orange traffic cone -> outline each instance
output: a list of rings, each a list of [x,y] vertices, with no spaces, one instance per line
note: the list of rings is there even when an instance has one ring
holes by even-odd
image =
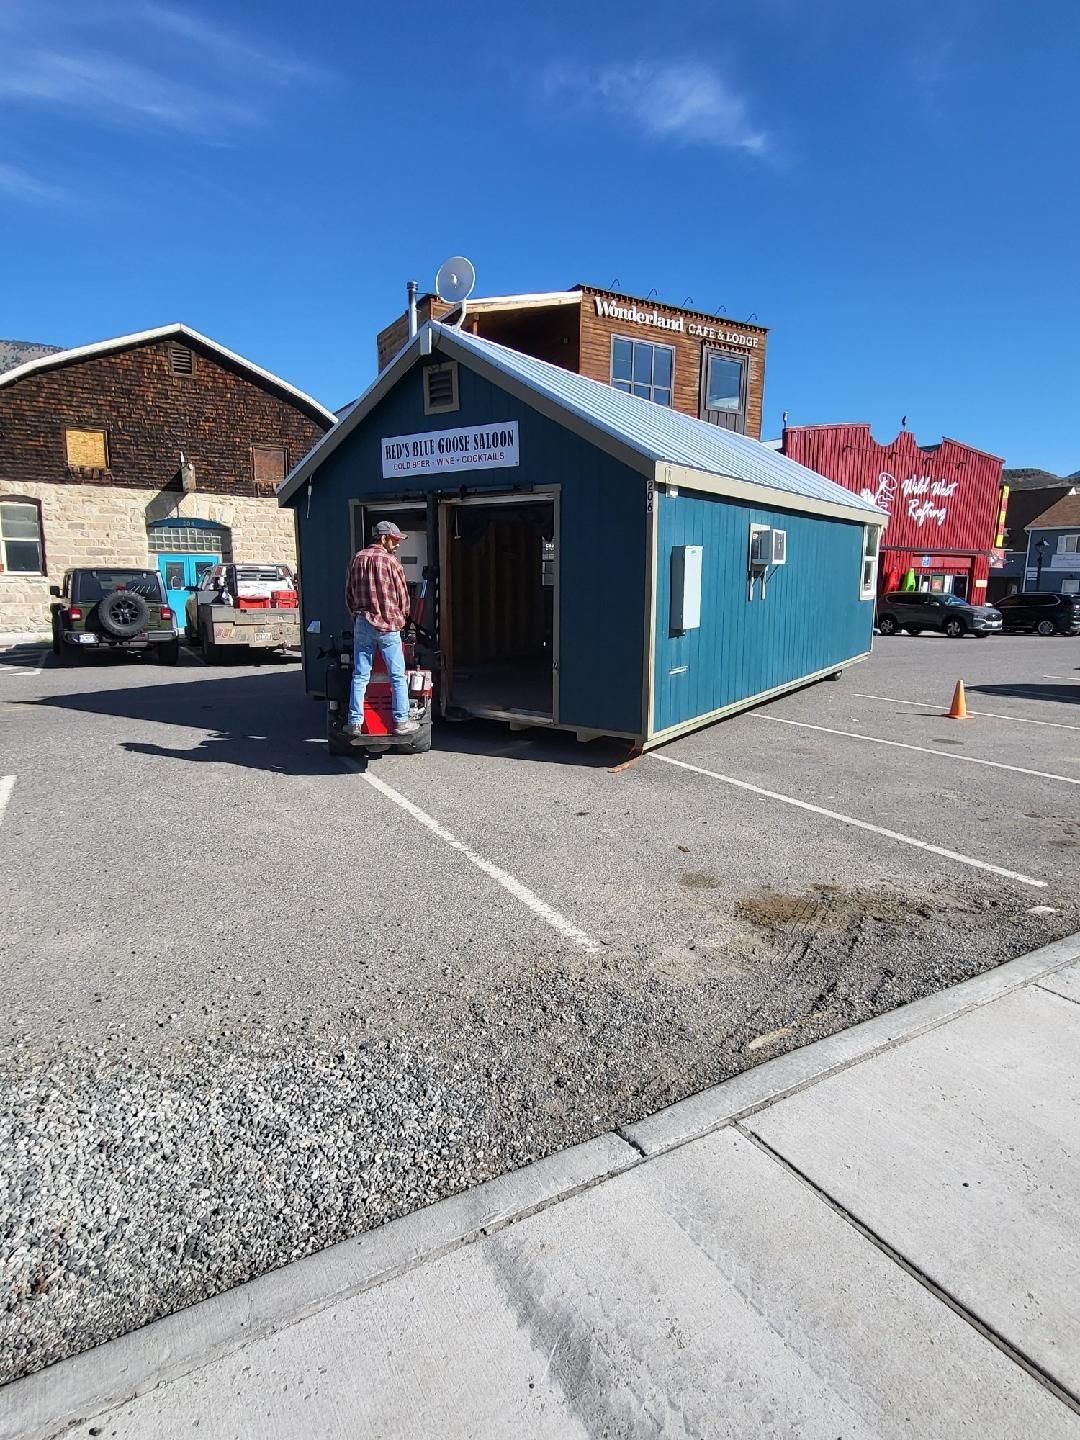
[[[969,718],[967,708],[963,680],[957,680],[952,702],[946,718],[958,720],[965,720]]]

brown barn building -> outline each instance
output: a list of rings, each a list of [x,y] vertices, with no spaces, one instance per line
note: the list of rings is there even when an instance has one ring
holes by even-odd
[[[186,326],[176,324],[77,348],[42,352],[0,373],[0,633],[39,631],[49,628],[49,589],[71,566],[150,566],[161,571],[170,590],[179,591],[216,559],[296,562],[292,518],[277,506],[276,485],[336,421],[332,412],[291,385]]]
[[[699,418],[758,439],[761,433],[767,328],[584,285],[565,291],[469,299],[462,324],[472,333]],[[408,315],[406,311],[377,336],[377,361],[381,373],[408,340]],[[434,319],[454,321],[460,310],[428,293],[417,301],[418,324]]]

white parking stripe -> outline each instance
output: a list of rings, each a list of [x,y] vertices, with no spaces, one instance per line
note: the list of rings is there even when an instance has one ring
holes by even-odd
[[[1080,730],[1080,725],[1074,725],[1063,722],[1054,722],[1025,717],[973,710],[969,707],[968,714],[988,718],[995,718],[1018,723],[1073,730]],[[858,692],[853,692],[856,698],[866,698],[896,704],[937,710],[944,714],[947,707],[930,702],[919,702]]]
[[[971,763],[1060,782],[1080,785],[1080,777],[1045,772],[980,758],[947,752],[928,747],[841,730],[770,715],[756,714],[752,718],[816,731],[841,737],[859,739],[867,742],[934,755],[946,760],[962,763]]]
[[[11,676],[31,677],[40,675],[47,651],[41,650],[30,656],[25,657],[27,662],[27,668],[9,668],[0,665],[0,672],[5,673]]]
[[[367,770],[359,772],[362,779],[380,793],[400,807],[501,886],[566,939],[573,942],[588,953],[599,953],[600,945],[560,913],[549,906],[525,885],[496,865],[474,851],[403,795]]]
[[[0,822],[1,824],[16,781],[16,776],[12,775],[0,776]]]
[[[1035,888],[1046,888],[1047,882],[1018,873],[845,814],[837,812],[724,775],[667,755],[654,754],[652,758],[755,794],[870,832],[971,867],[990,872]]]

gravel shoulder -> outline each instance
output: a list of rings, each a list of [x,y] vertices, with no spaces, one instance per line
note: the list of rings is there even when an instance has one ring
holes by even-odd
[[[801,898],[758,896],[746,911],[760,941],[724,955],[550,955],[543,962],[510,955],[493,975],[447,966],[442,985],[402,994],[398,1006],[355,1007],[334,1019],[258,1014],[216,1041],[163,1041],[153,1057],[124,1051],[20,1046],[6,1052],[0,1094],[0,1146],[5,1157],[0,1205],[5,1297],[0,1329],[3,1380],[30,1372],[365,1229],[624,1123],[773,1056],[963,979],[1080,927],[1080,916],[1059,914],[1049,923],[976,893],[954,893],[943,911],[933,897],[808,892]]]

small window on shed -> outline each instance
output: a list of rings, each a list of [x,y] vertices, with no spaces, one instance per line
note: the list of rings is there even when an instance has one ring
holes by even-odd
[[[276,488],[281,484],[285,476],[287,467],[287,452],[282,446],[252,445],[253,480],[258,485]]]
[[[98,429],[84,429],[68,428],[65,432],[66,457],[68,466],[73,469],[108,470],[108,451],[106,431]]]
[[[180,376],[192,376],[195,372],[195,356],[193,351],[187,346],[172,343],[168,348],[169,366],[172,374]]]
[[[860,596],[863,600],[876,598],[878,558],[881,533],[881,527],[874,525],[863,526],[863,547]]]
[[[458,383],[458,362],[447,362],[442,364],[427,366],[424,370],[424,398],[425,414],[430,414],[454,411],[459,410]]]

